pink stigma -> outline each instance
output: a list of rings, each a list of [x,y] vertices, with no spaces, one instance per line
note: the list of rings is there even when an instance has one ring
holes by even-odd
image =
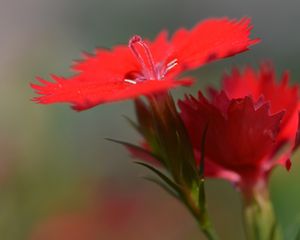
[[[145,79],[153,80],[157,80],[160,77],[156,69],[153,57],[149,48],[147,44],[143,41],[141,37],[137,35],[134,35],[129,41],[129,42],[128,46],[139,63],[141,65],[142,69],[142,73]]]

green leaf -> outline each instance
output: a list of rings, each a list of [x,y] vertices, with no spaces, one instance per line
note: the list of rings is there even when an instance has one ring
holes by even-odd
[[[147,155],[152,158],[153,158],[159,162],[159,163],[163,164],[163,163],[159,157],[151,152],[139,146],[126,142],[118,140],[107,138],[105,138],[106,140],[123,145],[124,146],[127,148],[130,148],[140,152],[141,153]],[[141,160],[143,160],[142,158]]]
[[[199,170],[200,178],[204,178],[205,162],[205,145],[207,132],[208,128],[208,124],[207,123],[203,131],[201,142],[201,151],[200,166]]]
[[[166,191],[168,193],[175,198],[179,200],[181,200],[181,199],[178,194],[177,192],[176,192],[168,186],[168,185],[156,178],[151,177],[147,176],[146,177],[142,177],[146,180],[152,182],[156,184]]]
[[[123,116],[129,124],[131,126],[138,132],[141,134],[142,134],[140,126],[139,127],[138,123],[134,122],[133,120],[128,117],[124,115]]]
[[[176,192],[179,193],[181,193],[181,187],[172,181],[169,177],[164,174],[159,170],[152,166],[146,163],[140,162],[134,162],[137,164],[145,167],[153,172],[164,182],[172,189]]]
[[[200,178],[199,187],[199,191],[198,200],[199,208],[203,210],[206,206],[205,205],[206,203],[205,188],[204,184],[205,180],[204,172],[205,170],[205,145],[207,132],[208,128],[208,124],[207,123],[203,131],[201,143],[201,152],[200,165],[199,172]]]

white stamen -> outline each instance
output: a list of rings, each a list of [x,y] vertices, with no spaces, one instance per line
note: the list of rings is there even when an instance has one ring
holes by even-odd
[[[137,82],[133,80],[129,79],[124,79],[124,81],[132,84],[137,84]]]
[[[167,72],[173,68],[179,63],[176,62],[171,65],[167,65],[166,72]]]
[[[172,65],[173,66],[174,65],[174,66],[177,65],[177,59],[176,58],[167,64],[167,67],[168,67]],[[175,64],[175,65],[174,64]]]
[[[175,59],[173,60],[167,64],[167,66],[165,70],[165,74],[166,73],[176,66],[178,64],[177,59]]]

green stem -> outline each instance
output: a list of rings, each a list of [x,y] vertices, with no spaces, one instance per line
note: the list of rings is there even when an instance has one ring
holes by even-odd
[[[214,230],[213,232],[210,228],[210,230],[202,230],[205,235],[206,236],[208,240],[217,240],[218,239],[216,234]]]
[[[265,182],[261,182],[250,188],[243,189],[244,205],[244,215],[245,231],[247,240],[282,240],[282,236],[278,225],[276,219],[271,200],[270,201],[269,195],[268,188]]]
[[[212,225],[208,220],[207,218],[206,223],[206,224],[203,224],[205,225],[199,223],[199,227],[200,227],[203,233],[206,237],[209,240],[217,240],[219,239],[215,230],[212,226]]]
[[[218,240],[219,238],[215,230],[211,221],[210,220],[207,209],[206,203],[203,205],[196,204],[192,197],[186,197],[189,195],[182,196],[182,198],[184,203],[196,220],[200,229],[204,235],[205,235],[208,240]]]
[[[204,184],[204,154],[203,156],[202,163],[199,170],[194,157],[193,147],[190,141],[189,135],[181,118],[177,110],[176,105],[172,97],[169,93],[161,93],[159,94],[151,95],[148,97],[149,105],[147,109],[142,109],[142,106],[136,104],[136,110],[140,124],[144,132],[144,136],[155,151],[156,155],[159,155],[163,164],[172,177],[175,183],[180,186],[180,190],[175,190],[178,194],[181,200],[190,211],[197,221],[201,230],[208,240],[217,240],[218,238],[209,219],[206,207]],[[206,129],[203,134],[205,140]],[[146,120],[145,116],[145,112],[148,117]]]

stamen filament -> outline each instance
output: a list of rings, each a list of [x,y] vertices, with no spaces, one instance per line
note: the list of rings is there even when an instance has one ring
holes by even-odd
[[[129,79],[124,79],[124,81],[132,84],[137,84],[137,82],[133,80]]]
[[[175,59],[173,60],[167,64],[167,66],[165,70],[165,73],[164,74],[168,73],[168,72],[178,64],[177,59]]]

